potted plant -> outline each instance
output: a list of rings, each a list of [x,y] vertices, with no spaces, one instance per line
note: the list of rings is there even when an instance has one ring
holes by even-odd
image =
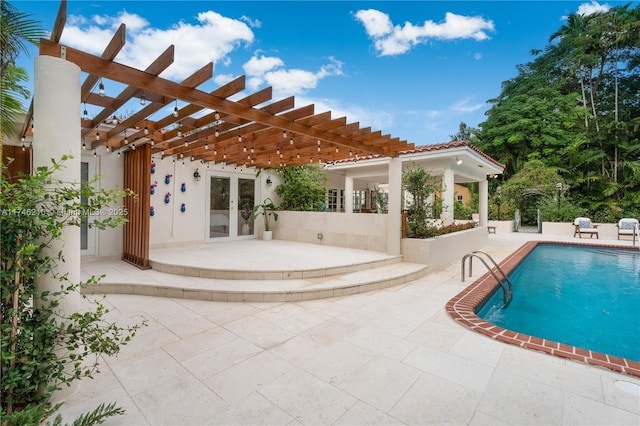
[[[270,229],[270,216],[273,216],[275,222],[277,220],[279,215],[275,212],[276,208],[273,202],[270,198],[266,198],[262,204],[255,205],[253,208],[254,220],[260,215],[264,215],[264,221],[265,229],[263,233],[263,240],[272,240],[272,232]]]
[[[240,213],[241,217],[244,221],[242,228],[242,235],[247,235],[251,232],[250,231],[249,221],[251,217],[253,211],[251,205],[247,203],[243,205],[241,210]]]

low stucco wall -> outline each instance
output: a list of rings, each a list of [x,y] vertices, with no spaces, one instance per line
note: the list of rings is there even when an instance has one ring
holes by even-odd
[[[574,227],[573,223],[567,222],[543,222],[542,227],[542,234],[557,235],[568,237],[573,237],[575,227]],[[598,231],[598,237],[601,239],[608,239],[617,240],[618,234],[618,229],[615,223],[606,223],[602,224],[596,223]]]
[[[428,272],[433,272],[461,259],[465,255],[486,246],[488,239],[487,227],[478,227],[472,229],[453,233],[437,237],[426,239],[418,239],[408,238],[402,239],[401,246],[404,262],[419,263],[428,265]]]
[[[307,243],[367,250],[383,252],[387,252],[387,214],[315,212],[278,211],[279,220],[272,224],[274,238]],[[319,233],[323,238],[318,238]]]

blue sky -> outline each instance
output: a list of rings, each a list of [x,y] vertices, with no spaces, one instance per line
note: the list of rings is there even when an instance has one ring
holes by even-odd
[[[618,5],[622,2],[568,1],[406,1],[250,1],[69,1],[67,22],[61,43],[100,55],[121,22],[127,23],[127,44],[115,61],[143,69],[171,44],[176,46],[175,62],[161,76],[178,82],[210,61],[214,62],[214,78],[199,88],[208,91],[240,75],[247,75],[247,90],[239,98],[270,85],[274,90],[274,101],[294,95],[297,108],[312,103],[316,105],[316,113],[331,110],[334,118],[346,116],[348,120],[419,145],[450,141],[449,135],[456,133],[460,122],[476,127],[484,121],[489,99],[498,96],[502,82],[517,75],[516,66],[531,61],[530,50],[545,48],[549,36],[563,24],[565,15],[578,12],[587,13]],[[59,5],[58,1],[12,1],[13,4],[51,30]],[[22,57],[18,62],[32,74],[35,51],[30,58]],[[107,85],[107,91],[116,95],[121,89]],[[135,104],[123,108],[136,110]]]

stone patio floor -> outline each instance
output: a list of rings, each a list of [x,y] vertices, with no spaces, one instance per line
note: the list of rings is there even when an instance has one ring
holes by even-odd
[[[60,398],[64,404],[61,411],[67,423],[101,403],[116,401],[127,413],[107,420],[106,425],[281,425],[512,424],[563,424],[640,425],[640,379],[498,342],[460,326],[445,313],[444,304],[476,278],[460,282],[460,259],[452,259],[452,265],[412,282],[382,290],[336,298],[284,303],[249,303],[213,302],[129,295],[107,295],[103,302],[110,308],[109,318],[122,325],[140,322],[144,318],[149,322],[117,357],[102,359],[102,372],[93,380],[83,380],[76,392]],[[491,234],[485,250],[499,261],[528,239],[550,239],[536,234]],[[621,389],[619,382],[626,383],[632,392]],[[477,277],[486,272],[476,267]]]

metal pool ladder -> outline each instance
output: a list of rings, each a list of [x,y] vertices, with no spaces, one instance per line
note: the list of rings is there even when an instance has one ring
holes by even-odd
[[[491,256],[487,253],[483,251],[477,250],[465,255],[462,260],[461,269],[461,281],[465,282],[465,263],[468,258],[469,260],[469,276],[472,276],[473,260],[474,257],[478,258],[484,264],[487,269],[502,288],[505,302],[504,307],[507,307],[510,303],[512,299],[512,288],[513,286],[511,282],[504,272]],[[492,263],[495,268],[501,275],[503,279],[499,279],[494,271],[481,255],[484,255]],[[505,280],[508,285],[505,287]]]

